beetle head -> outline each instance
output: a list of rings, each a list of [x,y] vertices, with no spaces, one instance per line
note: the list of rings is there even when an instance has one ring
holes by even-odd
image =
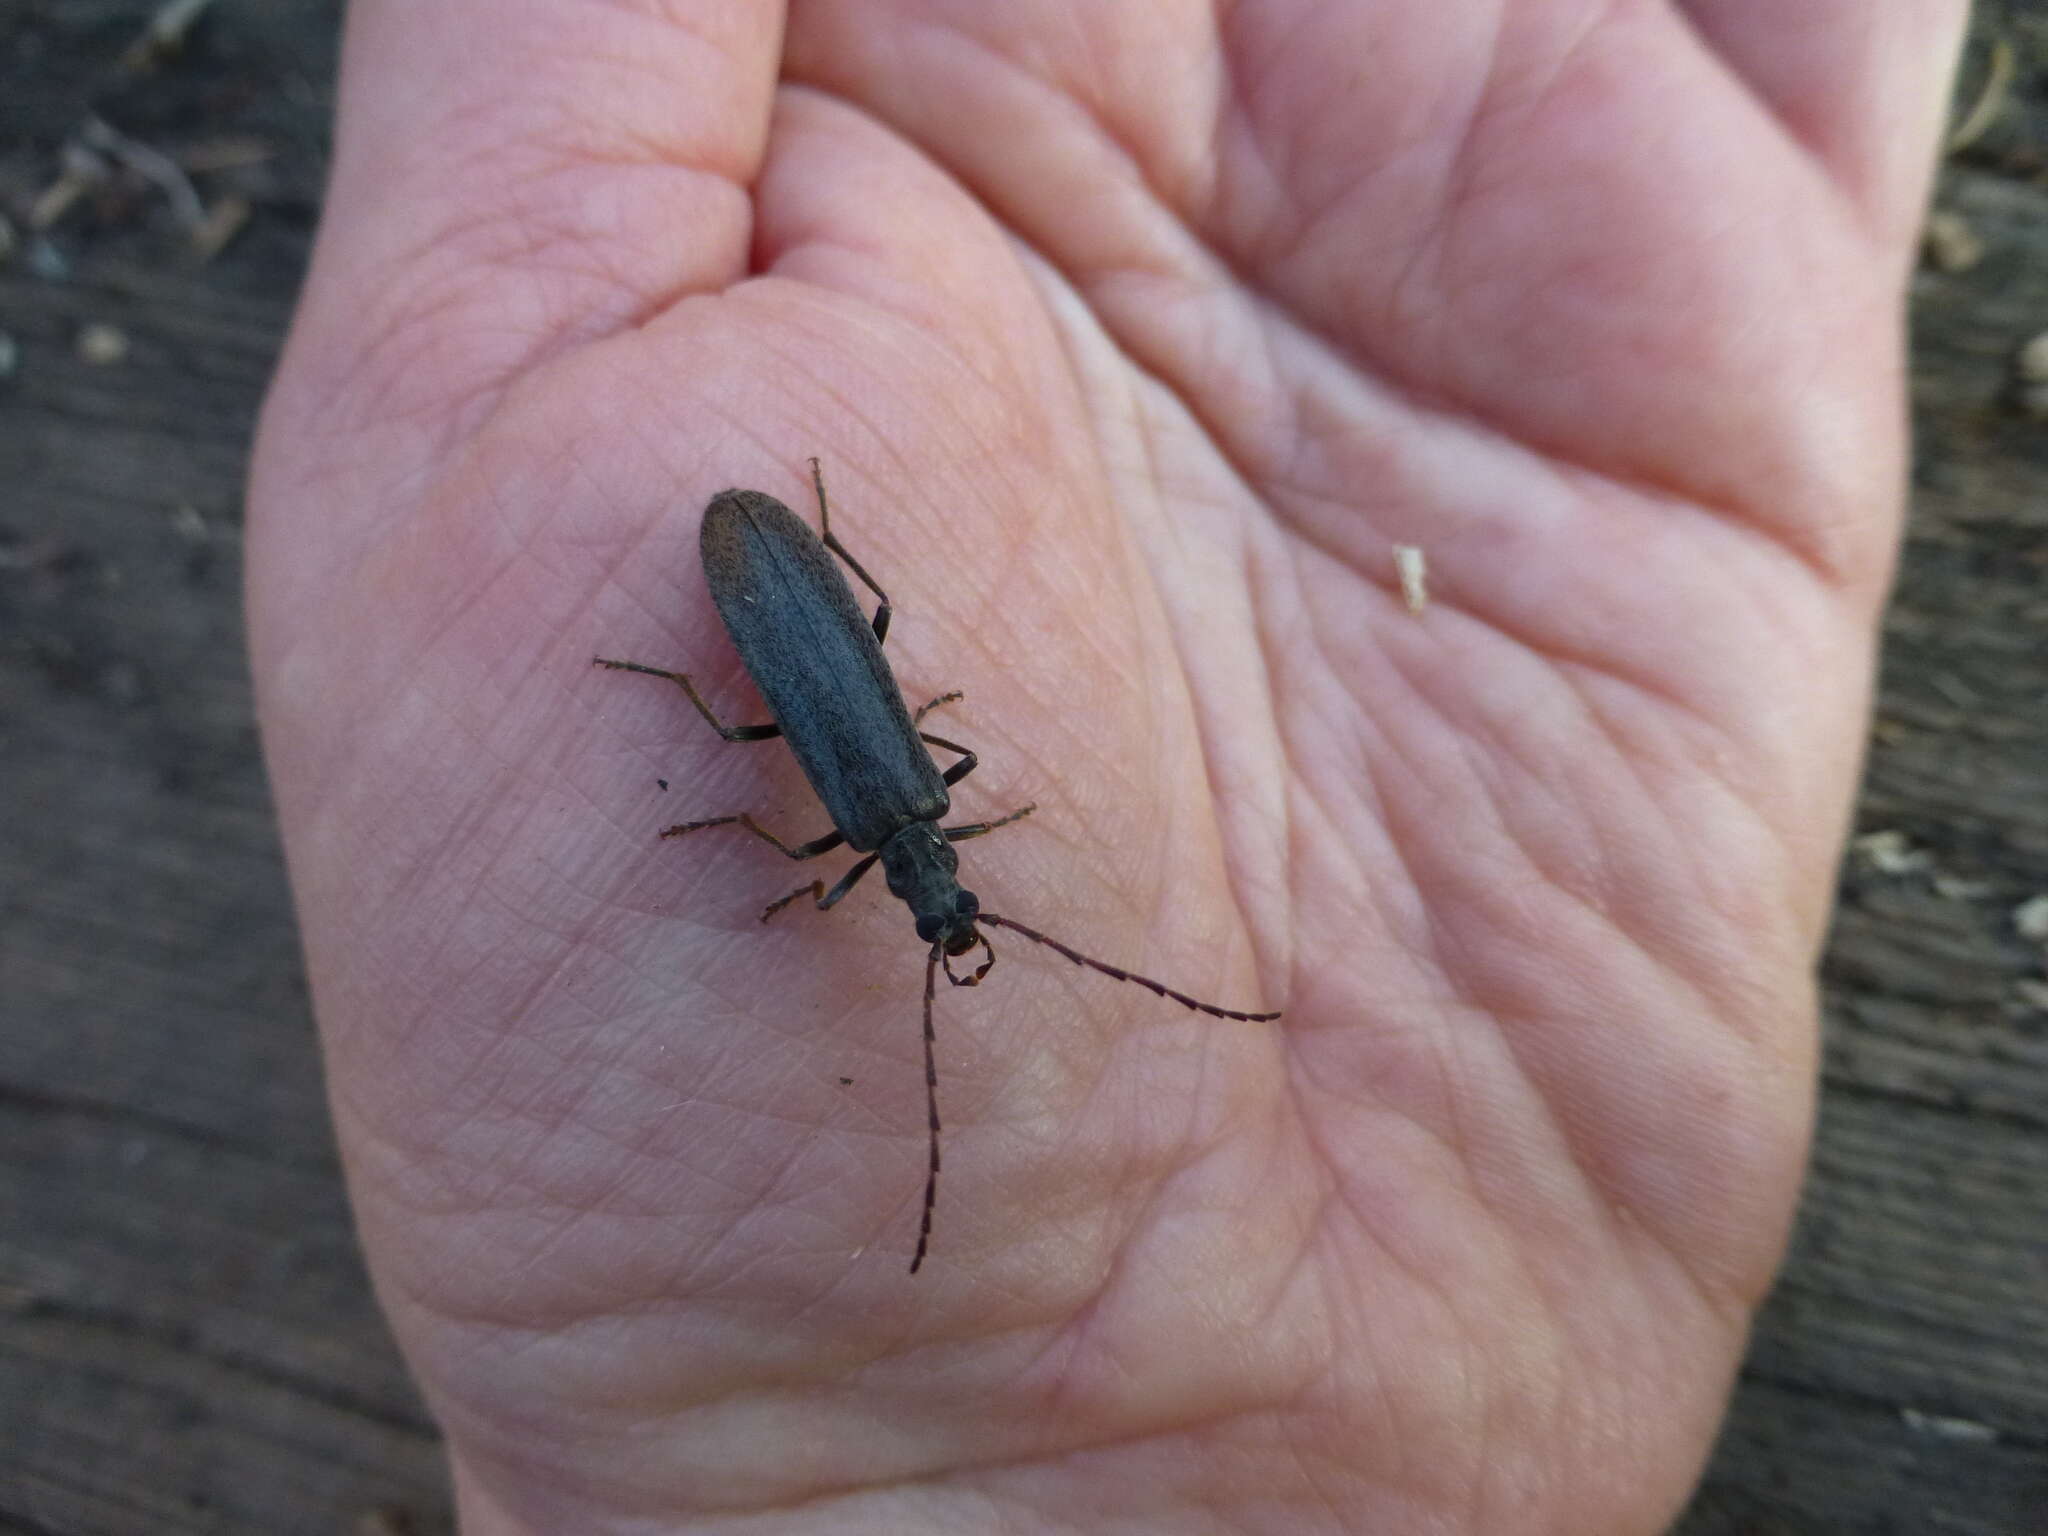
[[[920,821],[902,828],[877,850],[890,891],[912,909],[919,938],[927,944],[939,944],[947,956],[961,956],[981,942],[975,925],[980,906],[974,893],[962,889],[957,882],[958,856],[936,823]]]

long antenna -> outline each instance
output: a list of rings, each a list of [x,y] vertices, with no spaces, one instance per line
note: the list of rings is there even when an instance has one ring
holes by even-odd
[[[1090,968],[1119,980],[1135,983],[1198,1012],[1225,1019],[1249,1022],[1268,1022],[1281,1018],[1280,1012],[1251,1012],[1232,1010],[1200,1001],[1151,978],[1128,971],[1085,955],[1061,942],[1018,922],[984,911],[978,914],[977,921],[1013,931],[1054,950],[1078,965]],[[930,988],[932,978],[927,974],[927,1034],[930,1028]]]
[[[943,940],[933,943],[927,962],[922,1011],[929,1127],[929,1162],[921,1224],[910,1273],[917,1274],[927,1254],[933,1224],[940,1163],[940,1120],[937,1102],[937,1076],[935,1058],[934,1004],[937,973],[947,957]],[[1267,1023],[1281,1018],[1280,1012],[1253,1012],[1233,1010],[1200,1001],[1158,981],[1097,960],[1019,922],[982,911],[977,914],[977,921],[1013,931],[1054,950],[1075,963],[1122,981],[1133,982],[1194,1011],[1229,1020]],[[989,950],[989,960],[969,978],[954,978],[950,970],[946,972],[955,985],[976,985],[993,965],[993,951]]]
[[[923,1000],[923,1028],[928,1104],[929,1138],[929,1164],[920,1231],[909,1273],[917,1273],[926,1256],[932,1229],[936,1196],[936,1186],[940,1169],[940,1121],[937,1103],[937,1081],[933,1016],[936,975],[943,953],[943,944],[934,942],[928,958]]]

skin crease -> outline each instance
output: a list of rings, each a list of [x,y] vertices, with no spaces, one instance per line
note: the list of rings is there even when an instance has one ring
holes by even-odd
[[[1901,497],[1900,303],[1963,5],[1766,0],[1063,4],[360,0],[350,17],[331,199],[298,320],[264,416],[251,489],[249,603],[259,699],[350,1182],[378,1291],[451,1447],[464,1532],[1654,1532],[1697,1477],[1796,1201],[1815,1081],[1814,964],[1854,775]],[[876,877],[833,912],[754,913],[812,875],[738,832],[659,843],[666,823],[749,810],[792,840],[826,828],[781,745],[721,743],[668,684],[589,668],[596,652],[689,670],[725,719],[761,718],[696,568],[696,522],[716,490],[755,486],[814,518],[803,459],[822,456],[838,532],[898,604],[888,651],[912,701],[964,688],[934,726],[982,754],[953,817],[1039,813],[961,851],[984,905],[1226,1006],[1285,1008],[1278,1026],[1204,1020],[1001,933],[989,983],[938,997],[945,1159],[932,1260],[907,1277],[925,1156],[918,1012],[923,950]],[[1434,602],[1411,617],[1393,576],[1393,543],[1425,549]]]

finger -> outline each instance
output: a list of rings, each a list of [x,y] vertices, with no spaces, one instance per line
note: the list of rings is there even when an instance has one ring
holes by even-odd
[[[875,26],[875,4],[807,6],[790,40],[792,73],[841,91],[937,157],[1077,289],[1122,350],[1173,389],[1276,510],[1328,530],[1368,485],[1378,507],[1432,516],[1491,448],[1509,473],[1526,446],[1613,483],[1647,487],[1749,518],[1831,580],[1874,595],[1885,581],[1887,547],[1867,509],[1886,504],[1896,473],[1886,318],[1896,301],[1895,269],[1874,270],[1866,221],[1851,216],[1678,12],[1658,5],[1454,7],[1270,4],[1234,7],[1219,34],[1172,8],[1091,8],[1088,26],[1039,37],[1011,9],[951,7],[952,27]],[[1483,491],[1456,508],[1468,527],[1527,528],[1527,513]]]
[[[821,93],[791,88],[776,107],[772,144],[756,183],[753,265],[762,279],[733,294],[730,323],[748,326],[773,361],[798,364],[707,388],[706,408],[724,407],[765,445],[808,442],[821,418],[844,423],[835,440],[822,445],[835,510],[860,507],[859,550],[863,564],[911,567],[960,536],[961,519],[991,524],[1014,515],[1015,494],[990,467],[1022,463],[1036,468],[1029,503],[1051,524],[1075,517],[1062,488],[1087,480],[1086,418],[1073,390],[1067,355],[1012,245],[957,183],[871,118]],[[906,504],[884,519],[866,475],[928,488],[914,503],[930,521],[920,523]],[[699,317],[683,311],[649,327],[650,338],[702,333]],[[946,594],[970,610],[994,598],[963,580]]]
[[[747,189],[762,154],[780,46],[782,6],[646,0],[457,0],[437,5],[364,0],[352,9],[344,56],[332,184],[301,331],[342,342],[336,365],[351,370],[382,415],[420,419],[461,405],[569,339],[607,332],[680,295],[720,284],[744,269],[750,229]]]
[[[1816,0],[1790,8],[1778,0],[1683,0],[1681,8],[1710,45],[1871,214],[1875,224],[1903,250],[1919,218],[1926,178],[1968,9],[1965,0],[1910,0],[1874,6],[1866,0]]]

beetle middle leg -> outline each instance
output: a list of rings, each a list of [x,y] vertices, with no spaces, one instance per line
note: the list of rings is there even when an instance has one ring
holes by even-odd
[[[978,767],[978,758],[972,750],[954,742],[929,733],[919,732],[920,739],[929,744],[937,746],[959,755],[959,760],[944,772],[941,779],[949,787],[955,785]]]
[[[663,829],[659,835],[664,839],[722,825],[738,825],[768,843],[793,860],[806,860],[837,848],[844,842],[844,836],[836,830],[805,843],[794,845],[788,844],[757,822],[748,814],[742,814],[679,824]]]
[[[772,739],[782,735],[780,725],[773,724],[727,726],[718,719],[686,674],[626,661],[595,657],[592,664],[613,670],[623,670],[661,678],[678,684],[685,692],[693,706],[721,737],[732,742]]]

